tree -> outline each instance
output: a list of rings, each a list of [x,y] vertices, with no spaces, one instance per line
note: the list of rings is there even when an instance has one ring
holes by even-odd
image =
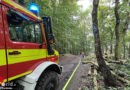
[[[126,53],[127,55],[126,50],[126,37],[128,29],[128,28],[130,21],[130,16],[129,9],[130,11],[128,0],[123,0],[122,4],[120,4],[120,8],[119,12],[120,18],[120,27],[121,37],[123,37],[119,40],[123,43],[121,43],[122,45],[121,44],[122,48],[123,54],[122,53],[124,60],[126,57]]]
[[[119,45],[120,41],[119,36],[119,30],[120,18],[118,13],[119,5],[118,7],[119,1],[120,0],[115,0],[115,10],[114,8],[116,20],[115,31],[116,40],[115,49],[115,60],[118,60],[119,58]]]
[[[115,76],[113,76],[109,69],[109,68],[106,64],[103,57],[101,49],[100,40],[99,32],[98,27],[98,21],[97,17],[98,9],[99,0],[93,0],[93,6],[92,17],[93,27],[93,31],[95,42],[95,50],[97,61],[99,66],[99,70],[100,70],[104,78],[104,83],[108,86],[116,86],[117,84],[117,80],[116,82]]]

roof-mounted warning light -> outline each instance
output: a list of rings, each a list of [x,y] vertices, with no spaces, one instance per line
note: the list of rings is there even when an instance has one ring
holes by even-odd
[[[33,3],[32,2],[29,6],[29,10],[36,15],[39,16],[39,6],[37,4]]]

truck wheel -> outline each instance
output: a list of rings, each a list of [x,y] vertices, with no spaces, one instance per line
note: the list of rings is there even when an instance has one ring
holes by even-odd
[[[42,74],[37,83],[35,90],[58,90],[59,80],[58,74],[56,72],[52,71],[46,71],[46,72]]]

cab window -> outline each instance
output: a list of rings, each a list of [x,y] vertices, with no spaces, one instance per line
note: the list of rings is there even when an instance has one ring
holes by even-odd
[[[43,41],[41,29],[40,24],[32,21],[26,17],[22,14],[18,12],[14,11],[8,11],[7,14],[8,27],[9,29],[10,38],[12,41],[21,42],[37,43],[43,43]]]

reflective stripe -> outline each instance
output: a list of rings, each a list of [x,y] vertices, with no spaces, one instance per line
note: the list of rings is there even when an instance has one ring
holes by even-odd
[[[31,73],[33,71],[29,71],[24,73],[23,73],[10,78],[8,78],[8,81],[10,81],[23,76]],[[4,79],[4,82],[7,82],[7,79]],[[1,85],[1,81],[0,83]]]
[[[28,74],[32,72],[33,71],[30,71],[23,73],[10,78],[8,78],[8,81],[10,81],[23,76]]]
[[[47,49],[10,49],[7,51],[8,55],[8,64],[11,64],[23,62],[30,61],[43,58],[46,58]],[[12,51],[17,51],[21,53],[22,54],[16,55],[9,55],[9,52],[14,52]]]
[[[5,78],[3,82],[7,82],[7,78],[6,80]],[[0,83],[1,85],[1,81]]]
[[[41,18],[36,16],[36,15],[31,12],[25,8],[19,5],[12,1],[8,0],[1,0],[11,5],[16,8],[20,9],[20,10],[29,14],[36,18],[40,19],[41,21]]]
[[[6,54],[5,49],[0,49],[0,66],[5,65],[6,65]]]

